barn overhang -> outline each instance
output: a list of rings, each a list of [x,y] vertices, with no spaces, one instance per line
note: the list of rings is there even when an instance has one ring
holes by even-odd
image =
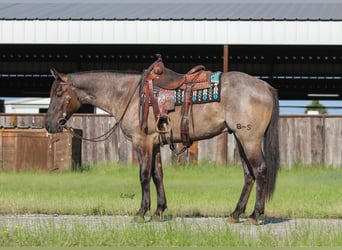
[[[180,45],[225,45],[223,44],[238,45],[338,45],[342,44],[342,21],[316,21],[296,20],[292,21],[276,20],[255,21],[243,20],[224,21],[220,20],[0,20],[0,43],[3,44],[158,44],[163,45],[167,44]]]
[[[9,0],[0,0],[0,92],[2,97],[10,96],[47,97],[53,79],[49,74],[49,68],[55,68],[63,72],[69,72],[98,69],[133,70],[141,71],[153,62],[155,53],[162,54],[165,62],[169,67],[179,72],[185,72],[196,64],[203,64],[210,70],[236,70],[245,72],[265,80],[277,88],[281,99],[342,99],[342,18],[341,13],[342,3],[337,0],[320,1],[314,0],[281,1],[275,0],[210,0],[150,0],[146,1],[130,0],[81,0],[63,1],[19,0],[14,4]],[[223,48],[229,48],[225,53]]]

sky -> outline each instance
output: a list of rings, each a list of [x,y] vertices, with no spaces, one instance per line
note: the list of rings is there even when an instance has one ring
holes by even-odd
[[[280,100],[280,114],[304,114],[305,110],[305,106],[309,105],[312,102],[309,100],[300,100],[290,101]],[[342,115],[342,100],[332,101],[330,100],[318,101],[327,108],[328,112],[328,114],[333,115]],[[298,108],[301,107],[303,108]]]

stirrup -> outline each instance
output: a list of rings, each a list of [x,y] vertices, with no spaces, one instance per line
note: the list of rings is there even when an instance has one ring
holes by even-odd
[[[166,134],[170,133],[170,127],[166,125],[168,124],[166,120],[166,122],[161,122],[163,123],[159,124],[160,122],[160,116],[158,116],[156,123],[156,128],[155,126],[156,132],[158,132],[160,134]],[[162,125],[163,127],[161,130],[159,127],[159,125]],[[168,122],[170,118],[168,116],[167,118]]]

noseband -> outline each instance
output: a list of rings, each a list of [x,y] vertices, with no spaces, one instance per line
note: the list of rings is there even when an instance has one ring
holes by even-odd
[[[64,128],[65,125],[67,121],[67,113],[68,107],[71,102],[71,96],[68,94],[67,94],[64,99],[63,105],[62,108],[62,118],[60,118],[57,122],[60,128]],[[73,85],[70,83],[61,83],[59,84],[66,85],[70,85],[68,86]]]
[[[66,117],[67,119],[67,109],[69,104],[70,104],[71,97],[72,96],[68,95],[65,97],[65,101],[63,105],[63,109],[62,118],[61,117],[58,121],[59,126],[62,127],[66,124],[67,120]]]

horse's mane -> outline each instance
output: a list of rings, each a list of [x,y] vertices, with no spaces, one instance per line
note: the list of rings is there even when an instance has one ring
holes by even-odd
[[[83,71],[66,73],[65,75],[67,75],[71,78],[73,83],[76,83],[77,76],[84,76],[88,74],[111,74],[121,74],[138,75],[142,75],[142,72],[141,72],[134,70],[91,70],[87,71]],[[52,85],[51,87],[51,91],[53,91],[56,89],[60,82],[55,80]]]
[[[85,71],[75,72],[69,73],[72,74],[81,74],[98,73],[114,73],[131,74],[141,74],[143,73],[136,70],[88,70],[90,71]]]

